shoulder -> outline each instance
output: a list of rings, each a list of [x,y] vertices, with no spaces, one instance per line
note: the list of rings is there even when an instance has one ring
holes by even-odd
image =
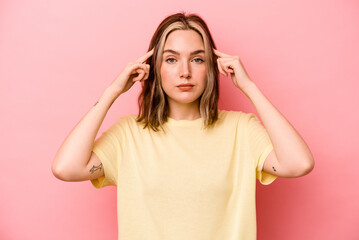
[[[221,119],[233,119],[238,120],[249,119],[256,115],[252,114],[254,113],[249,113],[241,111],[235,111],[229,110],[231,111],[223,110],[219,110],[218,114],[218,118]]]
[[[116,124],[122,124],[126,123],[130,124],[134,124],[138,121],[135,120],[137,119],[137,115],[131,114],[133,115],[126,115],[122,116],[117,119]]]
[[[118,118],[117,119],[115,123],[108,129],[108,131],[117,132],[127,129],[132,128],[138,127],[139,124],[136,119],[137,119],[137,115],[126,115]]]
[[[224,123],[222,124],[234,123],[238,125],[247,125],[254,121],[255,122],[259,121],[258,117],[253,113],[240,111],[235,111],[219,110],[218,117],[218,123],[220,124]]]

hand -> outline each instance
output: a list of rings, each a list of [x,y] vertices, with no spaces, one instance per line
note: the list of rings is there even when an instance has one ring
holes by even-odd
[[[119,95],[125,92],[131,88],[135,82],[140,81],[146,80],[148,78],[150,69],[150,65],[144,63],[149,57],[153,55],[154,48],[144,55],[142,56],[134,62],[129,62],[126,66],[122,71],[111,84],[110,88],[114,90]]]
[[[227,54],[222,53],[215,49],[213,49],[215,54],[218,56],[217,62],[218,68],[220,73],[227,77],[228,77],[228,73],[230,73],[233,82],[236,87],[242,90],[247,86],[252,83],[253,83],[250,79],[245,69],[238,56],[231,56]]]

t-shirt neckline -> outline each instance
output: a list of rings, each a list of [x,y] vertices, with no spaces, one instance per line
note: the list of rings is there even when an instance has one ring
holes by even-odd
[[[168,125],[177,126],[196,126],[202,124],[203,120],[201,117],[193,120],[178,120],[168,117],[167,118],[167,123]]]

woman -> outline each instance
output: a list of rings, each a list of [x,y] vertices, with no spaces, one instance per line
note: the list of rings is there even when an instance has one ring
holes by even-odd
[[[118,229],[119,239],[256,239],[255,184],[257,179],[263,184],[270,184],[277,177],[299,177],[308,173],[314,168],[314,161],[311,153],[305,142],[291,125],[261,92],[251,80],[238,57],[222,53],[217,50],[206,24],[198,15],[179,13],[166,17],[159,26],[152,39],[147,53],[136,61],[129,63],[106,90],[100,99],[75,127],[59,149],[53,163],[53,172],[56,177],[65,181],[77,181],[90,180],[98,188],[109,185],[117,185]],[[251,100],[264,124],[264,128],[256,116],[251,113],[217,110],[218,94],[218,72],[226,76],[229,74],[235,86]],[[142,82],[142,92],[139,98],[139,115],[123,116],[94,142],[97,133],[109,108],[116,99],[137,81]]]

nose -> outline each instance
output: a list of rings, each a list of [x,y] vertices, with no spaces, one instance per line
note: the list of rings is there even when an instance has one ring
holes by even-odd
[[[188,62],[184,62],[181,67],[181,77],[185,78],[189,78],[191,76],[190,67]]]

